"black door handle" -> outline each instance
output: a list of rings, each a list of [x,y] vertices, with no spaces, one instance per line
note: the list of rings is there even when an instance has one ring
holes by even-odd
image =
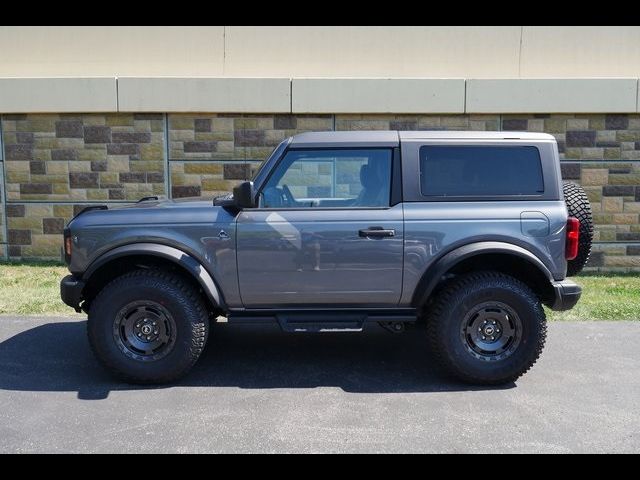
[[[379,226],[374,226],[367,229],[363,229],[359,230],[359,236],[362,237],[368,238],[372,237],[376,238],[380,238],[395,237],[395,229],[385,229]]]

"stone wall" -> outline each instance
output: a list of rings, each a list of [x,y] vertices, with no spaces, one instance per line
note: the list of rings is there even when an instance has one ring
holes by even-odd
[[[279,141],[298,132],[316,130],[426,129],[455,130],[523,130],[552,133],[558,140],[562,161],[563,178],[582,183],[591,199],[596,222],[596,248],[590,264],[590,269],[640,271],[640,115],[556,115],[326,115],[204,114],[48,114],[2,115],[1,192],[6,198],[6,207],[0,201],[0,240],[10,258],[61,258],[62,227],[82,206],[96,203],[119,204],[149,195],[168,195],[174,198],[213,195],[229,191],[237,182],[247,178]]]
[[[227,192],[239,181],[250,178],[253,170],[273,149],[278,143],[289,136],[305,131],[332,130],[334,117],[327,115],[313,116],[287,115],[172,114],[168,116],[169,140],[169,160],[171,193],[174,198],[182,197],[214,195]]]
[[[4,165],[3,151],[2,142],[2,137],[0,134],[0,258],[7,258],[6,231],[5,199]],[[0,126],[0,133],[1,131],[1,124]]]

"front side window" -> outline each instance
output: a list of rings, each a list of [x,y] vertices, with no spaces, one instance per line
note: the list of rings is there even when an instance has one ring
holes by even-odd
[[[420,147],[420,183],[422,195],[426,196],[477,197],[518,196],[538,196],[544,193],[543,176],[539,150],[532,146],[450,146],[429,145]]]
[[[308,150],[292,150],[287,153],[275,170],[260,193],[260,208],[323,208],[356,207],[388,207],[390,202],[392,154],[390,149],[342,149]]]

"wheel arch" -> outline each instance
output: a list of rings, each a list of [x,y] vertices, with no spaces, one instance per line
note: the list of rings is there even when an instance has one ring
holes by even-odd
[[[189,279],[203,291],[210,307],[214,310],[225,309],[225,304],[223,295],[213,278],[199,261],[183,251],[171,246],[151,243],[137,243],[119,246],[105,253],[92,262],[82,276],[82,280],[85,284],[83,291],[83,298],[90,303],[100,289],[115,277],[137,268],[164,268],[174,269]]]
[[[555,299],[555,292],[552,285],[553,275],[543,262],[531,252],[519,246],[507,242],[487,241],[463,245],[445,254],[425,271],[414,293],[412,300],[412,306],[416,308],[424,308],[443,286],[449,277],[468,272],[484,270],[494,270],[514,276],[529,286],[545,304],[551,304]]]

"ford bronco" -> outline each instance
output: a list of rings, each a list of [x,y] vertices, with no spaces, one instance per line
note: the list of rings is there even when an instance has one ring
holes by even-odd
[[[354,332],[375,321],[394,333],[415,322],[426,323],[426,343],[446,370],[463,381],[479,384],[497,384],[514,381],[537,361],[546,339],[545,305],[554,310],[571,309],[580,298],[581,288],[567,277],[579,273],[589,257],[593,227],[588,199],[579,185],[562,182],[556,140],[548,134],[511,132],[363,131],[302,133],[282,141],[249,180],[239,184],[231,194],[211,199],[160,200],[154,197],[120,207],[92,206],[71,219],[64,232],[64,255],[71,274],[61,281],[61,295],[65,304],[88,313],[88,340],[101,364],[125,380],[137,383],[168,383],[186,374],[197,360],[206,344],[210,322],[223,315],[230,322],[256,323],[275,322],[288,332]]]

